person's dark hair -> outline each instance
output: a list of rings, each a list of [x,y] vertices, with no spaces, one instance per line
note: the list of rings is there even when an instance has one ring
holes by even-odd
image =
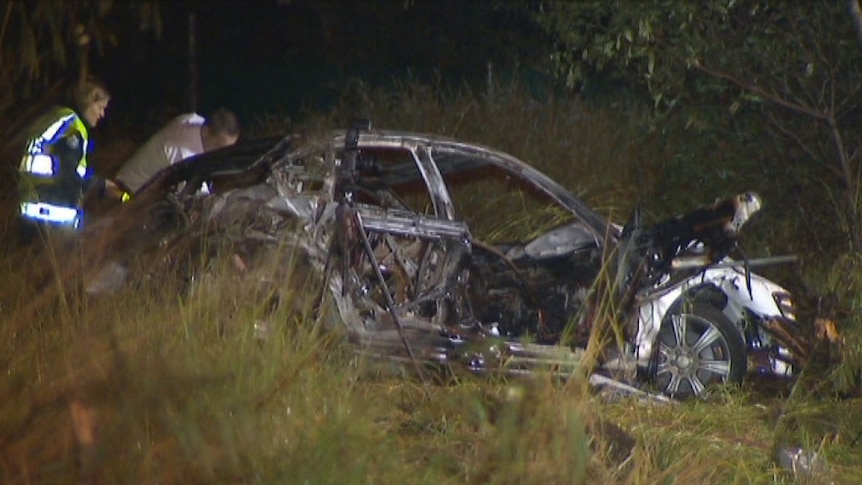
[[[234,137],[238,137],[240,133],[239,123],[237,117],[232,111],[225,108],[218,108],[208,117],[206,119],[205,123],[212,134],[222,134]]]

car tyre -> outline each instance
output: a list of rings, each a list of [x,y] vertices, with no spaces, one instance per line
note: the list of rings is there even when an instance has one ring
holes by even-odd
[[[724,383],[740,383],[744,378],[747,364],[746,349],[742,335],[730,319],[714,307],[702,303],[686,306],[666,317],[658,333],[652,373],[654,383],[662,393],[680,400],[702,395],[708,385]]]

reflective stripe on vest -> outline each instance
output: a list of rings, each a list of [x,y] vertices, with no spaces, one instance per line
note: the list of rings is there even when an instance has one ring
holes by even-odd
[[[30,139],[27,145],[25,154],[22,158],[19,169],[24,172],[39,176],[46,176],[51,177],[56,175],[54,162],[48,150],[50,146],[59,141],[60,137],[66,136],[70,131],[80,133],[82,141],[82,156],[76,168],[79,177],[84,178],[87,173],[88,164],[87,155],[89,140],[87,129],[80,117],[71,109],[63,108],[58,111],[58,118],[40,133]]]
[[[24,202],[20,204],[20,216],[33,220],[72,226],[77,228],[80,223],[80,212],[77,208],[62,206],[41,202]]]
[[[29,173],[33,175],[44,176],[50,177],[54,176],[53,159],[49,155],[41,154],[30,155],[26,153],[22,159],[21,167],[21,171]]]

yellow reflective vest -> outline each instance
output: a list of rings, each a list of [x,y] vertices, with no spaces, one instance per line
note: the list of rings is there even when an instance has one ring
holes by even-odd
[[[89,134],[86,124],[74,110],[60,106],[39,118],[31,125],[25,150],[19,165],[19,213],[23,218],[39,223],[79,227],[82,221],[84,184],[92,175],[92,171],[88,166]]]

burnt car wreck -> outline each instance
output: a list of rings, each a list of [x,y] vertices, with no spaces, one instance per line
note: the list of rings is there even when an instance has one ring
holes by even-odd
[[[576,367],[587,344],[603,298],[612,298],[624,343],[602,363],[602,369],[643,388],[680,398],[700,395],[710,383],[740,382],[748,371],[789,376],[804,349],[791,340],[799,333],[789,292],[749,270],[751,262],[730,260],[741,226],[761,207],[758,195],[748,193],[648,227],[635,216],[625,227],[613,224],[546,175],[514,157],[486,147],[431,135],[379,130],[357,125],[348,130],[313,136],[296,135],[253,141],[186,160],[159,173],[114,215],[89,229],[93,237],[102,237],[112,259],[90,282],[90,292],[112,291],[127,282],[123,256],[152,247],[168,255],[178,246],[231,243],[241,256],[288,247],[300,252],[325,285],[323,299],[332,304],[347,335],[364,352],[406,361],[460,365],[477,372],[501,371],[519,373],[548,368],[564,374]],[[510,222],[504,205],[488,196],[500,192],[492,184],[514,191],[529,217],[515,223],[517,231],[498,230]],[[116,232],[116,220],[135,221]],[[474,220],[468,215],[484,211],[493,215]],[[205,195],[197,190],[204,182],[211,187]]]

